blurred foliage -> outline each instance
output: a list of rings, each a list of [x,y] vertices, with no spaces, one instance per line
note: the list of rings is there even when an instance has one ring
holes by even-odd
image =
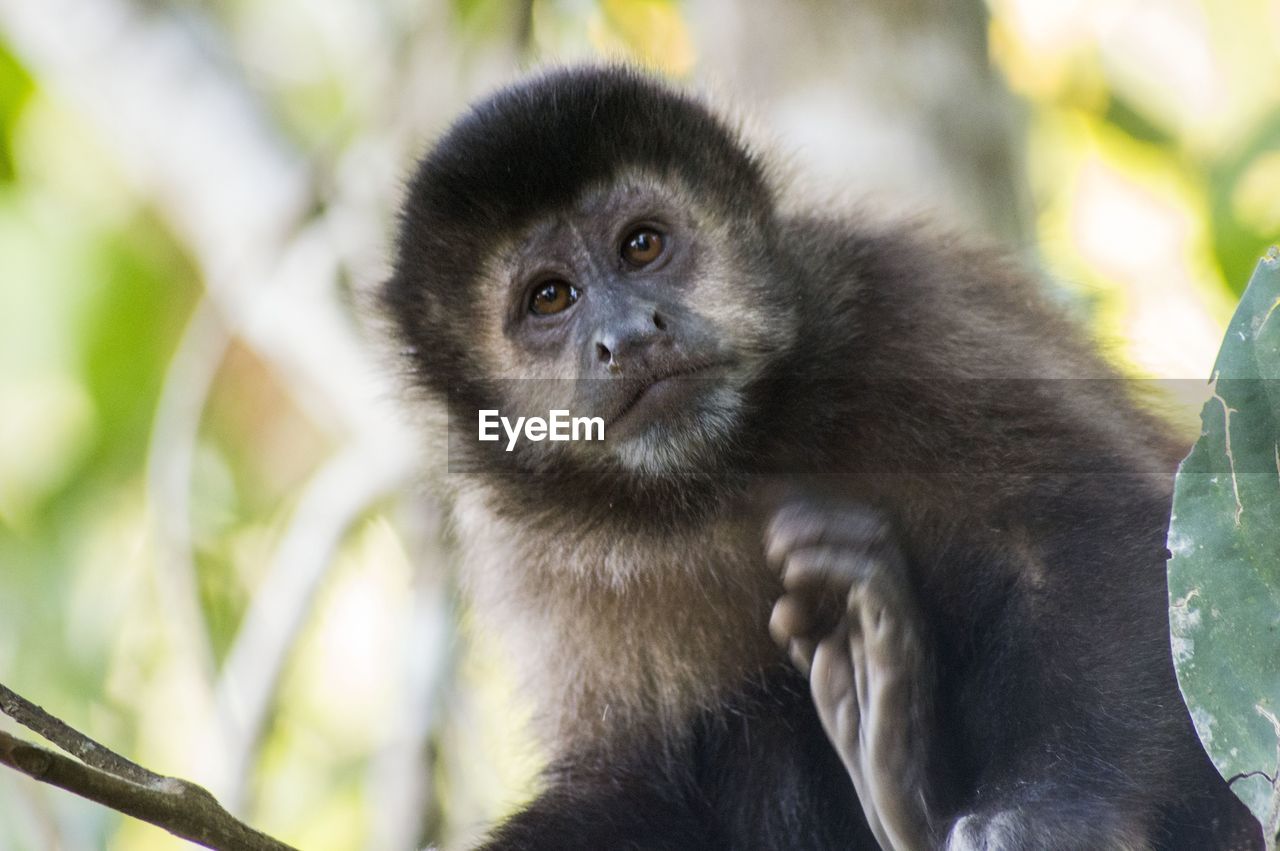
[[[193,251],[136,175],[125,176],[102,125],[89,123],[61,80],[27,65],[16,37],[0,29],[0,678],[102,739],[163,771],[199,775],[202,742],[192,740],[208,709],[200,678],[161,614],[172,609],[145,469],[159,396],[179,339],[206,282]],[[1035,195],[1039,245],[1046,265],[1091,300],[1098,334],[1122,341],[1116,353],[1139,372],[1195,379],[1206,373],[1240,287],[1280,223],[1280,7],[1269,0],[1044,3],[1039,0],[990,0],[992,60],[1027,106],[1027,173]],[[699,36],[690,23],[695,0],[466,0],[357,2],[147,0],[148,15],[172,15],[259,106],[271,127],[313,171],[317,209],[343,181],[394,187],[409,162],[379,166],[404,113],[423,112],[411,149],[452,117],[466,78],[503,79],[519,67],[585,55],[623,57],[683,78],[716,71],[700,65],[699,38],[732,37],[732,21]],[[281,697],[254,774],[250,814],[262,827],[308,849],[370,846],[380,742],[372,737],[396,720],[395,682],[415,576],[395,504],[373,510],[348,537],[281,684]],[[259,352],[236,340],[221,357],[196,439],[190,510],[201,624],[216,663],[224,658],[310,474],[333,452],[334,435]],[[429,746],[438,819],[427,838],[455,840],[528,793],[537,756],[524,743],[522,714],[508,710],[510,673],[482,639],[459,665],[447,717]],[[174,848],[160,832],[0,775],[0,849],[50,847],[41,837],[60,836],[65,848]],[[412,72],[428,82],[404,91],[394,83]]]
[[[13,123],[19,114],[23,105],[33,88],[33,81],[14,57],[0,44],[0,182],[8,182],[13,180],[15,176],[12,145]]]
[[[132,696],[104,693],[104,672],[110,671],[121,616],[141,602],[135,595],[146,567],[136,557],[146,538],[143,474],[148,434],[163,373],[199,283],[180,245],[148,209],[104,198],[113,182],[100,151],[76,139],[84,130],[45,99],[9,54],[0,53],[4,150],[12,159],[11,180],[0,188],[0,470],[0,668],[10,680],[42,683],[42,699],[65,708],[71,723],[92,724],[127,749],[135,745]],[[116,822],[110,815],[91,816],[100,832]],[[89,838],[81,848],[101,843]]]
[[[1272,83],[1280,74],[1280,8],[1267,0],[1244,0],[1232,4],[1171,0],[1139,6],[1090,0],[1079,4],[1047,4],[1026,0],[991,0],[990,41],[994,60],[1015,92],[1026,97],[1031,108],[1029,166],[1040,213],[1039,239],[1049,265],[1097,301],[1099,333],[1128,343],[1122,355],[1141,372],[1162,377],[1187,378],[1202,375],[1215,354],[1220,333],[1257,260],[1280,231],[1280,167],[1274,165],[1280,146],[1280,90]]]

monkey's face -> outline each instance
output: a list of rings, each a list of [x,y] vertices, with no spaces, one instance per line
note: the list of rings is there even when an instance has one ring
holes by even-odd
[[[516,486],[527,471],[543,474],[530,478],[541,499],[572,486],[616,488],[628,474],[644,479],[633,494],[690,494],[690,490],[666,488],[665,477],[723,481],[726,463],[751,451],[749,420],[757,376],[776,363],[797,332],[797,295],[776,271],[790,255],[778,249],[775,199],[761,162],[726,124],[697,100],[630,68],[584,68],[535,75],[479,102],[450,128],[418,165],[402,210],[394,273],[380,291],[380,305],[407,355],[416,385],[449,405],[451,459]],[[574,420],[602,420],[604,440],[553,442],[545,430],[554,412]],[[542,421],[540,442],[527,430],[513,444],[500,428],[488,443],[479,440],[480,410],[515,424],[523,417]]]
[[[679,182],[636,175],[590,189],[566,208],[539,218],[497,250],[483,267],[476,306],[482,334],[478,356],[485,374],[496,378],[502,416],[545,416],[554,409],[604,421],[604,440],[541,444],[525,452],[568,453],[581,457],[610,455],[635,472],[653,474],[700,469],[699,461],[714,461],[718,447],[730,442],[745,413],[745,390],[767,360],[789,343],[796,322],[769,269],[766,234],[750,221],[729,222],[702,206]]]

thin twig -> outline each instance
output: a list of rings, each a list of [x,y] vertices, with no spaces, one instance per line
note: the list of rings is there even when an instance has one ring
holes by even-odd
[[[134,763],[74,729],[39,706],[27,700],[0,683],[0,711],[55,745],[78,758],[87,765],[138,784],[152,784],[164,781],[164,777],[156,774]]]
[[[218,851],[294,851],[291,847],[236,820],[203,788],[184,780],[156,775],[124,760],[126,765],[156,779],[140,783],[78,761],[0,731],[0,762],[34,779],[60,788],[161,828],[181,838]],[[62,728],[83,739],[82,735],[53,718],[56,733],[63,736]],[[41,724],[51,717],[41,711]]]
[[[200,601],[191,515],[191,491],[199,431],[207,401],[231,341],[231,334],[216,306],[207,295],[202,295],[168,364],[155,413],[146,466],[151,505],[156,519],[160,587],[169,621],[198,676],[202,702],[209,704],[218,667]]]
[[[228,775],[219,790],[234,812],[243,806],[252,764],[269,719],[283,669],[309,614],[316,594],[335,563],[335,555],[352,524],[381,499],[405,485],[410,472],[397,453],[387,451],[387,444],[370,441],[350,445],[329,461],[315,474],[303,493],[289,525],[273,557],[273,563],[255,593],[227,656],[216,688],[217,706],[226,728],[235,731],[227,737]]]
[[[400,525],[406,547],[414,564],[436,566],[437,570],[418,569],[414,574],[411,611],[404,624],[405,634],[399,645],[399,672],[395,679],[400,696],[394,703],[395,710],[387,723],[387,739],[372,764],[369,776],[370,795],[380,802],[379,815],[368,844],[368,849],[417,848],[440,838],[440,813],[437,805],[423,807],[423,802],[438,802],[439,796],[433,784],[438,767],[438,757],[429,744],[439,728],[447,699],[446,692],[455,681],[456,633],[455,591],[449,581],[450,571],[437,569],[448,562],[443,535],[443,520],[438,509],[417,498],[397,508],[407,515]]]

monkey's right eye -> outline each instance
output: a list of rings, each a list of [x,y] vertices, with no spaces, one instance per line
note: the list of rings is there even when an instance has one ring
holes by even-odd
[[[566,282],[557,280],[547,282],[539,286],[533,293],[530,300],[529,312],[538,315],[550,315],[562,312],[575,303],[579,296],[579,292],[577,288]]]
[[[664,238],[662,234],[650,227],[641,227],[628,235],[621,246],[621,255],[625,262],[635,268],[639,268],[650,265],[661,255],[664,249]]]

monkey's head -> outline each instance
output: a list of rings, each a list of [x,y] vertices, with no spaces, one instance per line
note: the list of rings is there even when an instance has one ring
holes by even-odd
[[[774,198],[761,163],[727,125],[695,100],[630,69],[590,68],[557,71],[508,88],[479,103],[454,124],[417,167],[402,214],[394,272],[381,293],[381,305],[397,329],[418,383],[450,406],[451,450],[463,444],[487,461],[545,474],[565,469],[587,469],[635,481],[720,468],[751,408],[751,385],[796,335],[796,307],[776,268]],[[559,410],[604,421],[604,442],[519,442],[509,454],[505,432],[496,443],[477,444],[476,411],[492,408],[511,421]]]

